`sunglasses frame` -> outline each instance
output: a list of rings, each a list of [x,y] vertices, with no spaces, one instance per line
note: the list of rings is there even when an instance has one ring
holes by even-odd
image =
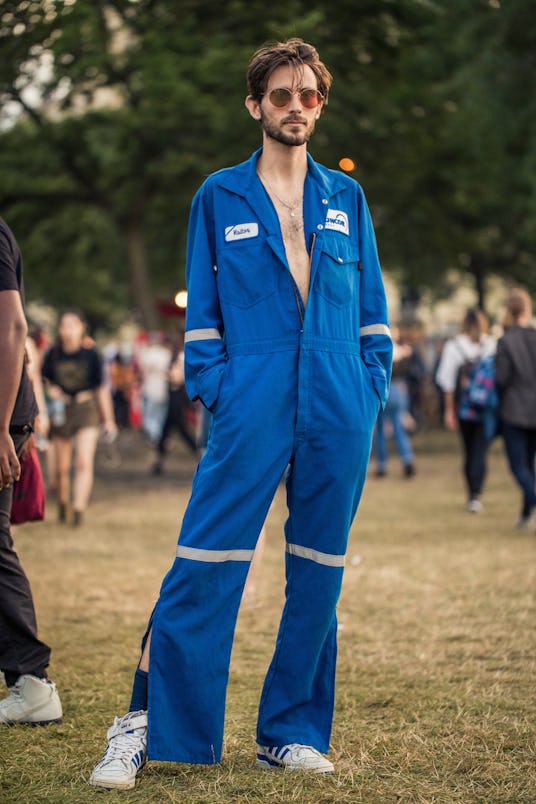
[[[285,108],[291,102],[293,95],[298,95],[303,108],[312,109],[316,108],[323,102],[324,97],[320,91],[311,87],[306,87],[296,91],[293,91],[285,87],[277,87],[266,93],[266,94],[271,104],[276,108]],[[288,96],[287,100],[281,104],[275,103],[272,99],[272,95],[279,92],[280,93],[286,93]],[[310,97],[315,98],[316,102],[312,105],[304,103],[303,96],[305,92]]]

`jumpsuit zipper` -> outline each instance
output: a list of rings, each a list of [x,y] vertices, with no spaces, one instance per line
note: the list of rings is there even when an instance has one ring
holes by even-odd
[[[296,304],[298,311],[300,319],[300,331],[303,332],[304,318],[303,314],[302,309],[303,302],[300,297],[300,293],[296,282],[293,276],[291,274],[291,281],[294,293]]]
[[[296,303],[300,319],[300,323],[301,327],[300,331],[303,332],[304,320],[304,304],[297,284],[292,274],[289,269],[289,272],[293,289]],[[316,238],[316,234],[314,231],[310,237],[309,266],[309,278],[311,275],[311,270],[313,254]]]

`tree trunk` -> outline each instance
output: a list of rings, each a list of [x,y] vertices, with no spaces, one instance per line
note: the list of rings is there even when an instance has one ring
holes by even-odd
[[[473,273],[474,278],[475,282],[475,287],[478,299],[478,308],[485,312],[486,295],[485,290],[485,274],[481,271],[477,269]]]
[[[134,303],[138,309],[144,326],[148,330],[155,330],[157,325],[155,306],[150,278],[146,242],[140,227],[135,222],[125,225],[122,230],[128,256],[131,292]]]

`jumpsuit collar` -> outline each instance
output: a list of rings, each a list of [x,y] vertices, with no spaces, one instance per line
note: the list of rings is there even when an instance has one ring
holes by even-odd
[[[249,159],[239,165],[232,171],[224,172],[219,182],[221,186],[247,199],[258,196],[259,190],[266,196],[261,182],[257,174],[257,162],[263,150],[261,146]],[[316,184],[320,193],[328,199],[335,194],[345,189],[346,185],[341,175],[334,171],[328,171],[321,168],[314,160],[311,155],[307,152],[308,169],[306,179],[306,188],[309,180]]]
[[[265,229],[267,242],[277,258],[289,270],[277,212],[257,174],[257,162],[262,152],[262,146],[251,155],[249,159],[235,167],[232,171],[222,171],[218,183],[227,190],[243,198],[250,207],[260,225]],[[311,266],[311,286],[316,273],[325,220],[329,208],[330,200],[334,195],[348,188],[347,178],[335,171],[327,170],[315,162],[309,153],[307,153],[308,168],[304,185],[303,217],[305,238],[308,251],[311,252],[316,237]]]

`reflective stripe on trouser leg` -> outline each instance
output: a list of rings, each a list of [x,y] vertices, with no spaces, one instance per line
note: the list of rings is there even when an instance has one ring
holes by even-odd
[[[149,673],[149,725],[148,754],[151,759],[204,764],[218,762],[221,758],[225,702],[231,649],[237,613],[249,565],[249,560],[273,497],[290,455],[292,419],[280,440],[267,439],[264,450],[251,436],[251,429],[260,427],[257,420],[241,420],[237,418],[237,430],[231,433],[232,437],[220,442],[217,429],[195,476],[191,498],[183,521],[176,560],[164,581],[154,614]]]
[[[257,742],[262,745],[283,745],[295,742],[310,745],[323,752],[328,752],[333,714],[336,655],[336,605],[340,592],[348,534],[363,487],[370,450],[370,434],[368,429],[364,437],[347,446],[329,431],[319,437],[318,444],[305,443],[299,447],[287,482],[290,515],[285,527],[288,546],[286,558],[286,600],[274,655],[266,677],[259,710]]]
[[[178,558],[165,578],[153,618],[149,680],[149,730],[148,754],[151,759],[208,764],[219,762],[221,756],[228,671],[236,619],[249,564],[244,561],[209,562]]]
[[[323,752],[328,752],[334,703],[334,681],[337,649],[336,644],[337,622],[335,612],[335,605],[340,592],[343,571],[341,567],[330,567],[287,553],[286,557],[287,597],[282,617],[274,656],[267,675],[260,704],[257,742],[262,745],[283,745],[295,742],[312,746]]]

